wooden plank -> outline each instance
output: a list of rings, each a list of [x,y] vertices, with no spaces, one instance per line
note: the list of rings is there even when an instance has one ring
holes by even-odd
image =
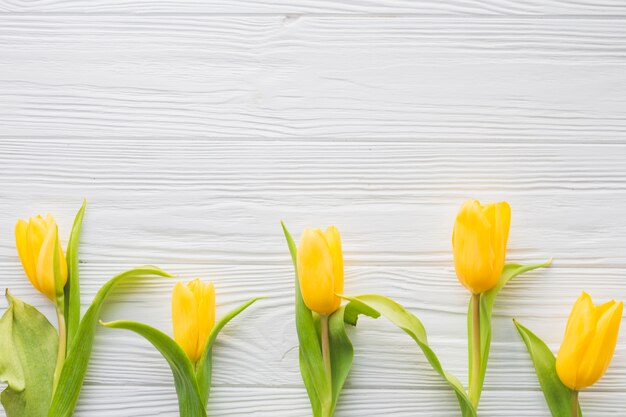
[[[175,264],[162,267],[186,280],[195,277],[215,280],[219,315],[252,297],[260,295],[269,296],[226,327],[215,350],[214,383],[219,386],[300,387],[302,382],[298,371],[297,346],[293,308],[293,272],[290,266],[235,265],[185,265]],[[515,280],[501,294],[495,306],[492,354],[485,386],[487,390],[539,389],[528,354],[511,321],[514,316],[542,337],[556,352],[561,342],[569,310],[581,289],[586,289],[598,302],[611,298],[626,299],[626,289],[622,283],[626,270],[563,268],[557,264],[549,269],[530,273]],[[361,266],[346,269],[346,294],[373,293],[386,294],[404,305],[422,320],[428,332],[430,342],[447,370],[465,382],[467,373],[466,318],[467,292],[458,284],[451,268]],[[431,369],[413,341],[402,332],[384,320],[362,319],[357,328],[350,331],[356,351],[355,365],[350,378],[350,386],[364,388],[445,389],[445,385]],[[96,346],[86,383],[101,385],[169,385],[170,373],[162,358],[146,341],[131,333],[122,330],[100,329],[97,334]],[[103,320],[130,319],[148,323],[171,334],[170,295],[175,280],[151,279],[138,284],[124,286],[114,295],[103,314]],[[16,264],[0,265],[0,273],[13,293],[32,303],[55,321],[52,305],[32,288]],[[86,263],[82,269],[83,311],[106,279],[125,268],[121,265]],[[607,375],[593,388],[597,391],[626,390],[626,339],[620,339],[615,358]],[[3,299],[0,308],[6,305]]]
[[[281,16],[94,16],[0,15],[0,122],[3,136],[160,137],[264,138],[273,139],[305,138],[387,140],[553,142],[620,142],[626,133],[626,77],[626,28],[625,19],[585,18],[555,19],[509,18],[362,17],[316,16],[287,19]]]
[[[361,389],[347,387],[338,404],[337,415],[347,417],[375,416],[380,415],[399,417],[457,417],[458,412],[454,397],[446,391],[436,390],[421,391],[397,389]],[[108,387],[88,386],[84,389],[76,417],[148,417],[157,414],[175,416],[178,411],[173,387],[152,387],[138,386]],[[244,388],[216,387],[209,402],[208,413],[212,416],[237,416],[253,414],[260,417],[299,417],[309,415],[308,401],[304,389],[287,388]],[[549,412],[539,391],[494,391],[485,393],[481,415],[487,417],[500,417],[506,415],[522,417],[548,416]],[[587,417],[599,417],[618,415],[626,405],[624,397],[613,393],[590,392],[580,396]],[[510,414],[513,409],[516,414]],[[111,398],[117,399],[112,403]]]
[[[165,1],[134,0],[130,1],[114,0],[106,1],[102,0],[86,2],[67,0],[54,0],[43,2],[29,2],[25,0],[3,0],[0,4],[0,12],[9,13],[68,13],[91,14],[175,14],[179,13],[220,15],[227,14],[286,14],[290,15],[311,14],[384,15],[487,15],[527,15],[534,16],[557,15],[582,15],[607,16],[626,15],[626,6],[619,0],[565,2],[557,0],[446,0],[442,1],[428,0],[418,2],[407,0],[390,0],[375,2],[360,0],[341,1],[337,0],[316,1],[312,0],[250,0],[232,1],[220,0],[205,2],[191,0]]]
[[[553,256],[561,266],[573,267],[626,267],[626,253],[618,249],[626,229],[621,202],[626,196],[626,147],[622,145],[561,145],[421,143],[417,142],[241,141],[181,140],[143,141],[114,140],[90,141],[56,139],[51,141],[5,140],[0,143],[0,175],[4,180],[0,209],[0,234],[10,237],[17,218],[51,210],[60,221],[61,235],[66,239],[74,214],[84,196],[89,200],[82,258],[86,261],[141,263],[289,264],[279,223],[282,218],[297,237],[304,227],[337,224],[343,233],[347,262],[351,265],[426,265],[451,266],[450,234],[456,210],[465,199],[473,197],[488,201],[506,199],[514,208],[508,258],[520,262],[537,262]],[[0,255],[16,259],[12,240],[0,241]]]

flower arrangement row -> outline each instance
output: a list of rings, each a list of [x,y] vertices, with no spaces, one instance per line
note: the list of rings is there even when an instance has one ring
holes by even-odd
[[[68,417],[73,414],[86,373],[98,324],[108,328],[129,330],[145,338],[160,352],[172,370],[181,417],[205,417],[211,384],[213,346],[221,329],[231,320],[262,297],[254,298],[216,319],[216,296],[213,284],[196,279],[187,283],[177,282],[172,293],[173,337],[147,324],[126,320],[105,323],[99,320],[100,312],[112,290],[120,283],[148,275],[172,277],[156,266],[141,266],[116,275],[100,288],[84,315],[80,315],[79,243],[85,207],[84,202],[75,218],[66,249],[62,247],[56,222],[50,214],[17,221],[15,229],[16,248],[25,273],[32,285],[54,303],[58,324],[56,329],[40,311],[6,291],[9,306],[0,320],[0,379],[8,384],[0,399],[8,417]],[[426,329],[418,318],[395,301],[377,294],[348,295],[344,287],[343,250],[339,231],[334,225],[325,229],[305,229],[297,245],[283,223],[283,230],[294,265],[296,331],[298,336],[301,376],[310,400],[312,417],[332,417],[353,362],[354,348],[346,330],[346,326],[356,326],[359,314],[377,318],[383,316],[413,339],[429,363],[456,395],[461,417],[476,417],[488,363],[492,329],[492,310],[497,295],[511,279],[525,272],[548,266],[551,261],[526,266],[505,263],[511,213],[508,203],[504,202],[483,205],[473,199],[462,204],[455,220],[452,235],[454,267],[458,280],[469,292],[468,319],[468,381],[467,388],[453,375],[445,370],[427,339]],[[572,308],[562,343],[556,357],[541,339],[514,319],[514,324],[527,348],[548,407],[553,417],[581,417],[578,393],[596,382],[607,370],[615,350],[624,304],[613,300],[596,306],[589,295],[583,292]]]

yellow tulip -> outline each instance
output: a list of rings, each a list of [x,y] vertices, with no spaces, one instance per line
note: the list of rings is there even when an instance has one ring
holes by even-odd
[[[172,315],[174,338],[194,364],[201,358],[209,335],[215,323],[215,290],[212,282],[204,283],[198,278],[186,284],[180,282],[175,285],[172,296]]]
[[[457,215],[453,230],[452,241],[456,274],[460,282],[474,294],[480,294],[494,287],[498,282],[504,266],[511,214],[510,207],[507,202],[502,202],[482,205],[476,200],[469,200],[462,205]]]
[[[339,307],[341,299],[336,295],[343,293],[344,279],[343,256],[340,235],[337,227],[329,226],[324,233],[319,229],[304,229],[297,252],[297,269],[301,293],[305,304],[311,310],[323,315],[328,315],[334,312]]]
[[[54,263],[54,255],[55,239],[58,246],[59,260],[63,287],[67,280],[67,265],[61,244],[58,239],[57,225],[53,217],[49,213],[45,219],[39,215],[28,220],[18,220],[15,229],[16,244],[18,253],[25,272],[33,286],[52,300],[55,300]]]
[[[562,382],[571,389],[577,391],[592,385],[604,374],[610,363],[615,349],[623,308],[623,302],[610,301],[601,305],[595,306],[590,296],[583,292],[574,305],[567,323],[565,335],[556,359],[556,370]]]

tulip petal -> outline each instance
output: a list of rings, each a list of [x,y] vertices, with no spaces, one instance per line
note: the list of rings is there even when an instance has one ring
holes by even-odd
[[[196,354],[197,358],[200,358],[204,352],[204,348],[215,322],[215,292],[213,282],[207,283],[201,283],[200,288],[200,297],[197,314],[198,318],[198,337],[196,349]]]
[[[38,283],[36,277],[36,263],[28,241],[28,223],[25,221],[20,219],[16,224],[15,230],[16,244],[18,254],[25,272],[31,283],[36,288],[38,288]]]
[[[343,294],[344,288],[344,268],[342,248],[341,240],[339,230],[334,226],[329,226],[324,233],[325,238],[329,247],[333,263],[333,279],[335,299],[334,302],[334,311],[338,308],[342,300],[335,294]]]
[[[489,233],[490,237],[490,264],[492,276],[500,275],[505,263],[507,243],[510,225],[511,210],[507,201],[485,205],[483,210],[490,223]]]
[[[196,354],[196,349],[198,337],[197,328],[197,304],[195,296],[189,287],[179,282],[174,286],[172,297],[172,315],[174,338],[187,354],[191,361],[195,363],[197,359]]]
[[[56,295],[54,276],[54,254],[57,229],[51,226],[47,231],[47,232],[40,249],[37,262],[37,277],[40,291],[48,297],[49,299],[54,300]]]
[[[581,388],[578,381],[578,372],[586,351],[590,344],[594,336],[596,327],[596,310],[590,297],[587,293],[583,292],[574,305],[567,323],[565,335],[557,356],[556,365],[557,372],[562,382],[571,389],[576,390]]]
[[[53,216],[49,213],[48,213],[45,218],[44,220],[47,228],[49,228],[55,226],[56,226],[56,222]]]
[[[301,292],[305,303],[309,309],[320,314],[330,314],[334,311],[335,303],[335,295],[333,279],[333,260],[330,249],[323,233],[318,229],[305,229],[303,232],[297,254],[297,268]]]
[[[623,302],[618,303],[611,301],[596,308],[597,323],[594,337],[591,341],[580,364],[577,377],[577,384],[580,389],[593,385],[606,371],[612,359],[616,344],[623,308]]]
[[[495,209],[488,205],[486,212],[477,200],[468,200],[461,208],[456,219],[453,231],[453,245],[455,270],[460,282],[471,291],[476,294],[484,292],[494,287],[498,282],[504,263],[504,253],[500,245],[495,249],[493,244],[492,229],[501,227],[492,224],[488,215],[492,215],[494,221],[499,220],[495,215]],[[508,235],[508,221],[506,225]]]
[[[39,252],[44,239],[47,233],[48,229],[45,222],[42,217],[39,215],[28,220],[28,237],[31,251],[36,257]]]

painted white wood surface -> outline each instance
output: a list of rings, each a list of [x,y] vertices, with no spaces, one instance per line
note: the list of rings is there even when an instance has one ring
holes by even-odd
[[[514,209],[508,260],[527,263],[555,257],[554,266],[516,278],[503,292],[495,305],[494,340],[480,412],[484,417],[549,417],[527,353],[510,320],[516,317],[557,349],[571,304],[583,288],[598,300],[626,299],[626,10],[622,1],[386,1],[200,2],[190,1],[0,1],[0,284],[54,317],[47,301],[30,287],[19,266],[12,237],[15,219],[48,210],[56,215],[64,240],[83,197],[89,199],[81,248],[83,307],[112,274],[136,264],[154,263],[185,279],[197,276],[215,281],[220,313],[257,294],[270,296],[225,328],[216,348],[213,392],[208,410],[212,416],[308,417],[308,402],[298,371],[292,301],[292,267],[279,223],[282,218],[296,236],[303,227],[336,224],[343,234],[346,263],[346,288],[349,293],[378,292],[395,298],[421,318],[445,367],[466,380],[465,315],[467,295],[457,282],[451,265],[450,233],[455,211],[466,198],[507,199]],[[454,396],[434,374],[410,339],[384,321],[366,319],[351,334],[356,347],[355,363],[336,416],[459,416]],[[134,334],[100,328],[77,417],[177,416],[176,400],[169,368],[152,347]],[[170,332],[170,292],[174,281],[153,279],[118,290],[103,317],[141,320]],[[600,382],[581,397],[586,417],[626,416],[626,336],[621,336],[611,368]]]

